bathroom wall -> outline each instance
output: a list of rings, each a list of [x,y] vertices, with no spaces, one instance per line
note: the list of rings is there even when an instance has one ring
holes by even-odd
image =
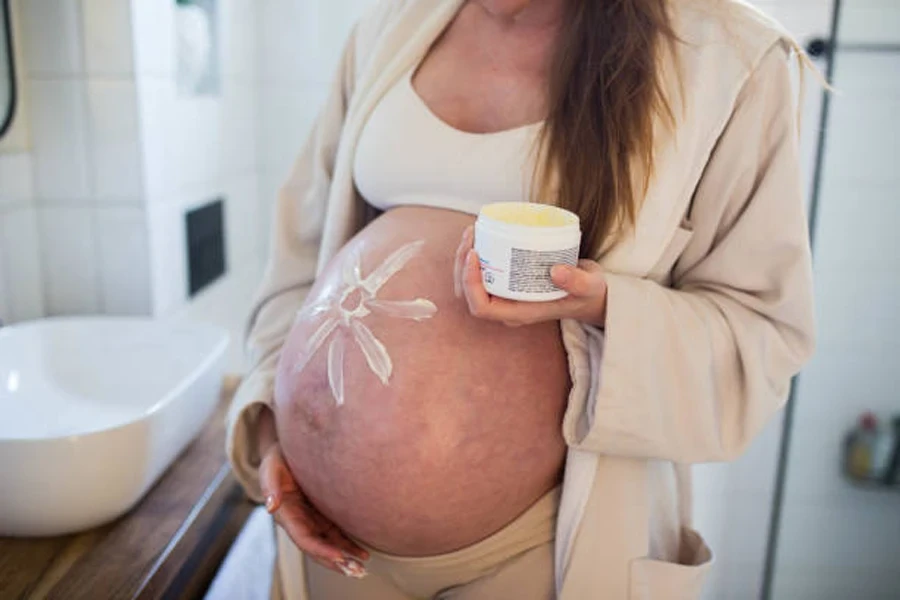
[[[18,0],[12,7],[20,20],[26,82],[33,157],[32,176],[41,258],[41,278],[47,314],[145,314],[149,311],[146,231],[143,224],[138,132],[134,112],[134,91],[128,3],[108,1]]]
[[[14,10],[12,22],[15,61],[17,65],[16,82],[18,101],[14,119],[0,143],[0,321],[8,323],[36,318],[43,315],[44,306],[40,267],[39,240],[36,211],[32,180],[32,153],[30,149],[30,140],[26,78],[23,70],[24,56],[21,41],[21,22]]]
[[[836,87],[826,141],[818,223],[815,234],[815,275],[819,336],[816,356],[800,378],[789,458],[774,585],[774,600],[842,600],[846,598],[886,599],[900,597],[900,508],[898,492],[855,487],[843,477],[840,467],[843,436],[865,409],[884,417],[900,413],[900,361],[900,318],[896,307],[900,306],[900,217],[898,156],[900,149],[900,5],[896,0],[844,0],[839,32],[841,48],[836,57],[834,83]],[[869,47],[859,51],[845,48],[851,43]]]

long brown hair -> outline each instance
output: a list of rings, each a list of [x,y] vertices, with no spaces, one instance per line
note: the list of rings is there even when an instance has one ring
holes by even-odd
[[[670,24],[666,0],[569,0],[565,20],[552,66],[548,99],[549,111],[538,142],[539,155],[535,191],[538,197],[579,214],[582,228],[581,255],[588,257],[597,257],[615,236],[633,226],[642,196],[646,191],[653,165],[654,119],[659,114],[672,123],[672,112],[661,81],[660,57],[663,50],[674,46],[675,37]]]

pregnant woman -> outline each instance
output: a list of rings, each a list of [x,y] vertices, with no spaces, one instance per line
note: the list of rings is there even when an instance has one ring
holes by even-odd
[[[275,516],[278,557],[272,591],[273,597],[348,600],[460,599],[682,599],[699,597],[712,554],[691,526],[689,464],[734,459],[782,404],[791,379],[813,351],[810,256],[800,187],[790,57],[796,47],[775,23],[735,0],[385,0],[357,24],[349,39],[330,96],[278,202],[269,265],[249,326],[248,346],[254,366],[240,388],[229,416],[229,455],[240,482]],[[471,226],[482,205],[498,201],[547,203],[571,210],[582,220],[581,263],[551,269],[552,281],[569,295],[561,300],[529,304],[489,296],[483,286]]]

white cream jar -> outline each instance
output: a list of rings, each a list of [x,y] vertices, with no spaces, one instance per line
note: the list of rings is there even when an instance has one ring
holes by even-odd
[[[480,261],[484,286],[491,295],[519,301],[549,301],[564,298],[568,294],[554,285],[550,277],[550,269],[557,264],[577,265],[581,235],[579,217],[573,213],[552,205],[519,202],[489,204],[482,207],[475,225],[474,246]]]

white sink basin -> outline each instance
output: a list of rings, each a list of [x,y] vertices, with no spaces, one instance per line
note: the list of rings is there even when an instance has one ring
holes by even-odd
[[[70,533],[111,521],[133,507],[208,421],[218,402],[229,335],[215,327],[126,318],[71,318],[39,321],[0,329],[0,536],[43,536]]]

